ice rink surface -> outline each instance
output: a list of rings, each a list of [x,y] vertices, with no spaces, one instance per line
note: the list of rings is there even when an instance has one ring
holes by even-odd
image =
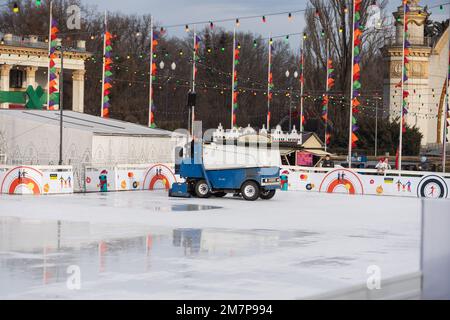
[[[168,198],[166,191],[137,191],[47,196],[18,196],[0,195],[0,299],[275,299],[304,298],[357,284],[365,284],[369,276],[367,268],[376,264],[380,269],[382,279],[418,271],[420,262],[420,222],[421,200],[413,198],[362,196],[293,192],[279,192],[273,200],[250,202],[228,196],[224,198],[196,199]],[[73,269],[80,271],[81,288],[73,291],[67,283]]]

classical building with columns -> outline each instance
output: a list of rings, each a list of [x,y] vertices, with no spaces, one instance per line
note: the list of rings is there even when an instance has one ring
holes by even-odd
[[[408,78],[405,88],[410,94],[408,98],[408,114],[405,122],[410,126],[417,126],[423,135],[422,146],[442,143],[445,121],[445,100],[449,53],[449,28],[438,38],[426,38],[424,32],[425,24],[428,14],[423,7],[419,4],[420,0],[409,0],[411,10],[408,17],[409,40],[412,46],[410,50],[408,72]],[[402,104],[402,90],[397,86],[401,79],[402,69],[403,31],[403,6],[401,6],[393,13],[396,23],[395,36],[387,40],[382,50],[385,63],[384,88],[384,107],[391,119],[399,118]]]
[[[40,86],[44,91],[44,95],[43,99],[45,102],[48,90],[48,42],[42,41],[36,36],[18,37],[11,34],[0,34],[0,94],[0,108],[5,109],[17,109],[26,108],[25,104],[19,99],[14,99],[12,95],[6,94],[9,92],[24,92],[30,85],[35,89]],[[72,79],[72,86],[73,90],[72,99],[72,110],[78,112],[84,112],[84,93],[85,61],[91,54],[86,52],[85,41],[76,41],[69,51],[64,52],[64,70],[65,80]],[[61,62],[59,58],[55,60],[56,67],[60,67]],[[61,68],[57,69],[58,80]],[[71,77],[67,75],[67,71],[71,72]],[[46,101],[43,107],[47,108]]]

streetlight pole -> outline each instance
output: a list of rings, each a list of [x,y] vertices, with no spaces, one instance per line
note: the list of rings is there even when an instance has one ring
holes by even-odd
[[[160,69],[163,70],[164,70],[165,79],[164,83],[160,84],[165,86],[166,97],[165,102],[165,109],[167,113],[168,107],[168,86],[165,85],[168,84],[171,78],[170,73],[171,70],[174,71],[176,70],[176,63],[174,62],[171,63],[170,68],[171,69],[167,68],[165,70],[165,65],[164,61],[161,61],[159,65]]]
[[[289,133],[292,129],[292,103],[293,85],[293,78],[290,78],[290,73],[288,69],[285,73],[286,78],[288,79],[289,89]],[[298,77],[298,73],[296,70],[293,75],[294,79]]]
[[[291,85],[290,89],[290,93],[289,106],[289,132],[291,131],[292,125],[292,99],[293,89]]]

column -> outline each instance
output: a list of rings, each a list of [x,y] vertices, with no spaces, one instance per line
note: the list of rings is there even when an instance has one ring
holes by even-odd
[[[73,94],[72,109],[73,111],[83,113],[84,111],[84,82],[85,70],[75,70],[72,75],[73,83]]]
[[[30,85],[35,89],[37,87],[36,80],[36,73],[38,69],[38,67],[29,66],[25,68],[26,74],[26,80],[24,85],[25,89]]]
[[[10,74],[11,66],[9,65],[1,65],[0,68],[0,91],[10,91]],[[9,103],[0,103],[0,109],[8,109],[9,107]]]

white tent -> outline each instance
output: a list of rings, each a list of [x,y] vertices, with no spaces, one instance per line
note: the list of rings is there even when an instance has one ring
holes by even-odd
[[[173,148],[175,143],[171,138],[172,132],[159,129],[154,129],[139,125],[112,119],[106,119],[86,114],[69,111],[64,111],[63,124],[63,163],[74,166],[75,190],[81,190],[83,178],[83,166],[95,164],[107,165],[126,164],[136,164],[160,162],[174,162]],[[0,110],[0,154],[2,154],[3,164],[14,165],[58,165],[59,151],[59,111],[29,110],[7,110]]]

